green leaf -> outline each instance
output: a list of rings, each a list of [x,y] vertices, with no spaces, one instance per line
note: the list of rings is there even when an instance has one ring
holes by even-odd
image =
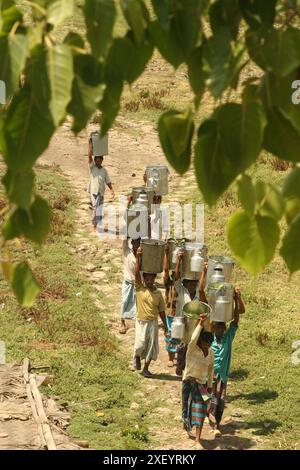
[[[121,0],[121,4],[122,10],[128,24],[133,32],[136,43],[139,47],[142,43],[144,38],[144,31],[147,25],[143,13],[142,2],[139,0]]]
[[[170,9],[170,19],[169,26],[166,25],[164,15],[162,23],[159,18],[150,23],[149,30],[155,44],[164,58],[176,68],[182,63],[187,60],[194,49],[198,44],[200,37],[201,28],[200,19],[202,4],[201,0],[176,0]]]
[[[228,65],[232,59],[232,52],[230,43],[231,39],[229,31],[225,28],[224,28],[208,39],[203,46],[203,68],[206,77],[207,85],[214,97],[219,97],[228,86],[230,82],[231,78],[229,71]]]
[[[29,208],[32,202],[33,193],[35,176],[33,171],[30,169],[18,173],[14,173],[8,170],[2,181],[6,189],[7,196],[11,202],[16,204],[19,207],[25,210]]]
[[[293,221],[300,213],[300,199],[296,197],[292,197],[286,200],[285,209],[285,218],[289,226]]]
[[[286,198],[296,197],[300,199],[300,168],[296,167],[290,171],[284,181],[282,192],[283,196]]]
[[[151,41],[146,37],[140,46],[136,46],[132,41],[132,34],[130,31],[127,35],[127,38],[131,40],[133,48],[133,55],[130,57],[128,57],[129,65],[126,75],[126,79],[130,85],[132,83],[143,73],[147,64],[150,60],[152,56],[153,50],[153,45]]]
[[[176,68],[182,63],[184,62],[184,54],[181,47],[178,43],[179,42],[177,38],[175,29],[173,23],[170,27],[170,31],[168,31],[163,27],[161,25],[157,19],[150,24],[149,28],[152,39],[155,45],[163,57],[167,61]]]
[[[251,178],[247,175],[243,174],[242,176],[238,178],[237,182],[238,188],[238,198],[246,212],[251,216],[254,212],[256,199],[255,194],[255,189],[252,182]]]
[[[267,125],[265,130],[264,143],[264,148],[281,159],[288,160],[296,162],[300,161],[300,155],[299,151],[300,145],[300,134],[292,124],[290,120],[287,119],[279,109],[275,107],[272,107],[267,110]]]
[[[30,87],[25,86],[14,97],[8,109],[7,115],[1,131],[1,138],[5,161],[12,172],[20,172],[31,167],[36,160],[48,146],[51,137],[55,129],[52,122],[42,113],[36,103],[35,98],[31,91]]]
[[[88,54],[78,54],[74,56],[74,67],[75,75],[72,88],[72,99],[68,106],[68,112],[74,117],[72,129],[77,135],[83,128],[84,129],[93,113],[98,109],[98,105],[103,96],[104,88],[104,73],[103,66],[95,57]]]
[[[14,266],[11,284],[13,290],[19,303],[23,307],[30,307],[33,305],[36,298],[41,289],[32,272],[30,268],[27,263],[23,262],[24,263],[19,263]]]
[[[67,19],[71,18],[74,14],[75,10],[75,0],[51,0],[47,6],[47,19],[48,23],[52,24],[56,27],[62,23]]]
[[[39,22],[33,26],[29,27],[27,27],[27,32],[28,50],[31,51],[43,43],[44,28],[44,24],[41,22]]]
[[[190,165],[191,153],[191,143],[194,130],[193,115],[191,111],[183,113],[171,110],[161,115],[158,125],[159,135],[161,144],[167,159],[177,172],[182,175],[187,171]]]
[[[238,32],[241,19],[241,14],[238,0],[216,0],[211,6],[209,12],[210,19],[210,23],[213,33],[215,34],[222,28],[228,28],[233,38],[236,39]]]
[[[120,100],[123,88],[123,83],[116,82],[109,85],[107,83],[103,98],[99,104],[99,108],[102,112],[101,127],[101,132],[102,136],[106,135],[108,131],[111,127],[115,119],[118,114],[120,107]]]
[[[170,1],[168,0],[151,0],[152,6],[155,13],[157,17],[159,23],[164,29],[168,30],[170,25]]]
[[[277,0],[239,0],[239,3],[241,11],[245,20],[252,29],[257,29],[263,26],[269,27],[273,25],[275,19],[276,13],[276,6]]]
[[[276,220],[280,220],[284,212],[284,202],[281,193],[273,186],[258,179],[255,186],[256,198],[256,211],[259,215],[267,217],[271,217]]]
[[[290,27],[285,30],[279,29],[268,31],[264,38],[264,42],[262,46],[262,53],[265,59],[266,67],[279,77],[283,77],[287,75],[297,68],[300,64],[300,58],[299,54],[300,50],[300,31]]]
[[[267,68],[266,61],[265,57],[263,52],[264,38],[265,31],[257,30],[258,31],[248,30],[245,36],[245,41],[248,51],[251,58],[258,66],[264,70]]]
[[[101,84],[104,84],[104,68],[102,63],[98,61],[95,57],[89,54],[78,54],[74,56],[74,69],[75,75],[79,76],[86,84],[92,87],[95,87]]]
[[[253,274],[261,272],[272,259],[279,240],[280,231],[277,222],[272,218],[266,217],[262,217],[258,215],[252,216],[243,211],[237,211],[230,219],[227,226],[228,241],[231,249],[235,256],[246,270]]]
[[[187,59],[197,44],[199,40],[201,29],[200,17],[202,6],[202,0],[177,0],[173,5],[174,16],[172,20],[171,29],[173,29],[177,39],[177,44],[182,50],[184,58]]]
[[[84,41],[82,37],[77,33],[70,31],[65,37],[63,43],[80,49],[84,49]]]
[[[113,43],[109,51],[106,62],[105,73],[105,82],[109,85],[116,83],[121,83],[126,80],[128,75],[131,64],[132,59],[134,56],[134,47],[132,43],[129,38],[125,37],[123,38],[118,38],[114,39]]]
[[[4,239],[4,240],[8,241],[18,237],[21,235],[21,231],[18,228],[16,224],[16,209],[4,222],[2,228],[2,232]]]
[[[200,127],[198,131],[198,140],[195,147],[195,163],[196,175],[199,187],[206,201],[210,205],[215,204],[220,195],[225,191],[238,175],[246,170],[255,160],[259,154],[263,140],[264,118],[261,107],[253,91],[253,87],[248,87],[243,96],[243,104],[228,103],[218,108],[215,112],[212,119],[206,120]]]
[[[85,20],[87,31],[87,38],[90,44],[93,55],[98,58],[101,56],[105,56],[112,40],[114,27],[116,16],[116,9],[114,0],[85,0],[83,11],[84,11]]]
[[[260,88],[262,98],[266,108],[270,108],[274,107],[280,110],[284,117],[289,120],[295,129],[300,133],[300,116],[299,107],[292,102],[291,96],[293,91],[292,86],[293,82],[298,79],[298,68],[284,78],[280,78],[271,73],[265,73],[261,81]]]
[[[8,9],[15,5],[15,0],[1,0],[0,5],[0,10],[1,14],[0,17],[1,19],[1,15],[3,15],[7,9]]]
[[[280,253],[285,261],[291,274],[299,270],[300,268],[300,252],[299,248],[300,232],[300,212],[299,215],[294,219],[289,228],[283,239],[282,248],[281,246]]]
[[[59,46],[50,47],[47,54],[47,68],[50,87],[50,92],[51,96],[49,106],[54,123],[56,127],[61,124],[65,117],[67,105],[70,102],[73,77],[73,59],[70,47],[66,45],[57,45]]]
[[[45,239],[48,233],[50,226],[50,208],[46,200],[38,196],[37,196],[34,202],[31,207],[29,212],[25,211],[21,209],[17,209],[15,217],[17,227],[24,236],[29,239],[37,243],[41,244]]]
[[[202,52],[202,47],[197,47],[191,54],[187,63],[188,67],[188,71],[189,81],[192,89],[195,94],[195,101],[196,107],[198,107],[202,97],[205,90],[205,80],[203,71]]]
[[[1,11],[0,16],[0,29],[1,33],[6,34],[8,34],[17,22],[21,23],[23,18],[23,16],[19,9],[13,4],[11,4],[11,6]]]
[[[60,126],[66,115],[66,109],[71,97],[72,84],[74,75],[73,66],[73,57],[71,49],[68,45],[62,44],[63,45],[53,46],[46,48],[40,45],[32,52],[32,66],[30,72],[30,78],[37,104],[41,112],[45,114],[48,118],[52,120],[56,127]]]
[[[288,224],[291,224],[295,218],[300,214],[300,168],[297,167],[290,171],[284,181],[282,189],[282,196],[286,199],[285,216]]]
[[[0,36],[0,80],[4,81],[6,85],[6,89],[7,97],[10,97],[19,87],[20,76],[25,66],[27,54],[27,37],[21,34],[14,34],[16,35]]]
[[[72,127],[72,131],[77,134],[86,127],[91,116],[97,109],[100,101],[103,95],[104,87],[102,84],[95,87],[88,86],[79,76],[74,79],[73,83],[72,92],[72,99],[68,107],[68,111],[74,118]]]

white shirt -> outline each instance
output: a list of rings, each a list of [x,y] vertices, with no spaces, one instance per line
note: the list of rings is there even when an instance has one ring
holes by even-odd
[[[96,194],[94,195],[100,194],[103,196],[105,192],[105,185],[111,183],[111,181],[107,171],[104,167],[99,168],[94,164],[96,163],[91,163],[90,166],[90,193],[91,195]]]
[[[182,316],[182,313],[184,305],[189,302],[195,300],[200,300],[199,288],[198,284],[194,298],[191,298],[189,292],[183,285],[181,280],[180,279],[174,282],[174,286],[178,296],[176,300],[177,301],[176,306],[176,316]]]
[[[195,379],[197,383],[202,384],[206,384],[210,388],[212,387],[214,364],[214,355],[210,347],[207,357],[205,357],[203,352],[197,344],[202,328],[202,327],[199,323],[193,334],[190,342],[188,346],[186,358],[186,366],[183,375],[183,380],[187,380],[189,378]]]
[[[127,238],[123,241],[123,249],[124,269],[124,280],[129,281],[127,282],[134,283],[135,281],[135,264],[136,260],[135,256],[133,252],[129,247]]]

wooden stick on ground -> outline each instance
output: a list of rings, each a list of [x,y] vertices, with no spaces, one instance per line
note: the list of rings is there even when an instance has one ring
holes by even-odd
[[[29,375],[28,371],[29,367],[29,361],[27,358],[24,360],[24,376],[26,383],[26,390],[29,385],[28,396],[30,396],[34,403],[33,413],[35,418],[37,422],[38,428],[42,430],[42,436],[43,434],[42,442],[45,443],[48,450],[56,450],[56,446],[53,438],[51,430],[44,408],[41,396],[36,383],[35,376],[33,375]],[[26,375],[25,373],[26,368]]]
[[[41,441],[43,447],[45,448],[47,447],[43,432],[42,424],[37,412],[34,400],[31,391],[29,380],[29,372],[30,363],[28,358],[25,358],[23,364],[23,371],[24,379],[26,387],[27,396],[31,406],[33,416],[37,424],[38,431]]]
[[[48,450],[56,450],[56,446],[54,441],[49,423],[43,405],[42,399],[40,393],[36,384],[35,377],[33,374],[30,378],[30,386],[32,394],[34,398],[37,411],[42,424],[43,432],[46,442]]]

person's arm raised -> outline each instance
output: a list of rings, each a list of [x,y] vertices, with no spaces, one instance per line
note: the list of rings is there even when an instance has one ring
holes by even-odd
[[[164,269],[163,278],[164,284],[167,284],[169,280],[169,247],[168,242],[166,242],[164,248]]]
[[[92,139],[90,136],[88,146],[88,160],[90,166],[93,162],[93,152]]]
[[[184,255],[184,252],[182,251],[180,251],[177,256],[177,261],[174,276],[175,281],[179,280],[181,276],[180,269],[181,271],[181,266]]]
[[[136,286],[138,286],[142,285],[142,281],[140,271],[140,264],[142,253],[142,249],[140,246],[137,251],[135,263],[135,282]]]

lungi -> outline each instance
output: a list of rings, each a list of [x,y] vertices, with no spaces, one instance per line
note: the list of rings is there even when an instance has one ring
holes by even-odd
[[[187,426],[189,431],[192,431],[193,426],[202,427],[206,416],[207,416],[207,403],[204,402],[201,391],[203,390],[204,386],[200,384],[193,380],[187,380],[182,383],[182,417],[183,421]]]
[[[136,313],[136,293],[134,284],[124,279],[122,287],[122,300],[120,313],[121,319],[135,319]]]
[[[158,323],[157,319],[149,321],[145,321],[136,319],[136,332],[134,350],[134,356],[144,359],[147,363],[151,360],[156,360],[158,356],[159,349],[158,336]]]

